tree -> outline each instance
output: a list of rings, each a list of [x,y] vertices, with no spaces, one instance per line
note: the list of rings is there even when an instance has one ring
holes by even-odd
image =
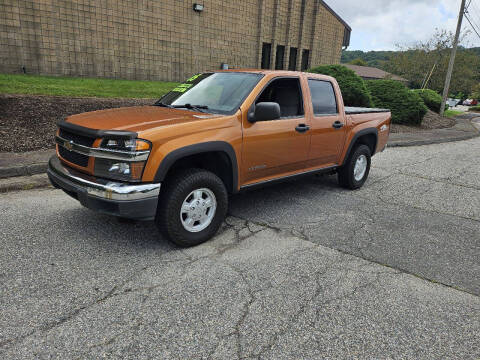
[[[419,94],[408,89],[400,82],[392,80],[369,80],[366,83],[371,95],[375,107],[390,109],[392,116],[392,122],[400,124],[417,125],[421,124],[424,116],[427,112],[427,108]]]
[[[398,46],[401,50],[390,57],[389,61],[385,62],[385,69],[390,72],[397,74],[410,80],[410,86],[414,88],[420,88],[430,72],[432,73],[426,87],[439,92],[443,90],[454,34],[445,30],[441,30],[437,29],[434,35],[428,40],[424,42],[419,42],[409,46]],[[480,81],[480,59],[475,50],[471,50],[463,48],[459,49],[456,58],[450,89],[452,93],[462,92],[467,94],[471,92],[473,86]],[[464,40],[466,33],[461,36],[460,41]]]
[[[364,60],[360,58],[357,58],[353,60],[348,63],[352,65],[364,66],[368,66],[368,65]]]
[[[472,89],[471,98],[475,99],[480,100],[480,83],[477,84],[472,87]]]

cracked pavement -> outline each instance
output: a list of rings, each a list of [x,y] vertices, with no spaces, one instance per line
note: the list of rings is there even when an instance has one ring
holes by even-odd
[[[116,219],[89,211],[58,190],[34,190],[0,195],[1,226],[0,231],[0,357],[6,359],[56,358],[60,359],[121,358],[144,359],[306,359],[326,358],[478,359],[480,355],[480,153],[479,138],[468,141],[418,147],[389,149],[374,157],[370,177],[364,188],[353,192],[338,188],[334,177],[310,177],[231,197],[230,214],[217,237],[195,248],[180,249],[160,239],[153,223],[119,223]]]

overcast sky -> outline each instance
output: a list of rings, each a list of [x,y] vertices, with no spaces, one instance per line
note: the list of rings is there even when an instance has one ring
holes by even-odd
[[[461,0],[326,0],[327,4],[343,18],[352,28],[351,44],[348,50],[396,50],[395,44],[399,43],[403,45],[422,40],[426,40],[435,32],[435,28],[444,29],[455,31]],[[470,11],[471,17],[475,19],[480,27],[480,0],[472,0]],[[473,33],[467,38],[467,47],[480,46],[480,38]],[[461,29],[471,29],[465,18]]]

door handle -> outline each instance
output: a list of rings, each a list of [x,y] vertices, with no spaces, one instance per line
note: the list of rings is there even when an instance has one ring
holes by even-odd
[[[337,121],[334,122],[332,126],[337,129],[342,128],[344,125],[345,124],[341,122],[337,120]]]
[[[311,128],[308,125],[304,124],[300,124],[296,126],[295,130],[300,133],[303,133],[309,130]]]

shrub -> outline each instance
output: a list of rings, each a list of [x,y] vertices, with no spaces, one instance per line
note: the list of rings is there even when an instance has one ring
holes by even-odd
[[[469,111],[480,112],[480,105],[476,105],[478,106],[473,106],[469,108]]]
[[[431,110],[438,113],[440,112],[440,109],[442,100],[442,96],[435,91],[430,89],[416,89],[412,91],[418,94],[423,100],[426,106]],[[448,104],[446,104],[445,109],[446,111],[448,108]]]
[[[308,72],[328,75],[334,77],[337,81],[340,87],[345,105],[348,106],[371,107],[372,103],[371,97],[362,78],[357,75],[353,71],[342,65],[323,65],[308,70]]]
[[[420,96],[416,93],[409,90],[400,82],[392,80],[371,80],[366,82],[367,86],[371,93],[373,102],[375,107],[390,109],[392,114],[392,122],[399,124],[420,125],[424,116],[428,110]]]

